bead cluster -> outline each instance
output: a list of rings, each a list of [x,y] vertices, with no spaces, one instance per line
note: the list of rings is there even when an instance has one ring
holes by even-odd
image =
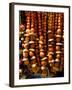
[[[20,14],[20,21],[19,38],[19,52],[20,52],[19,57],[20,61],[19,64],[19,78],[41,78],[50,77],[59,76],[59,72],[61,76],[64,74],[64,15],[63,13],[49,12],[43,12],[27,11],[21,11]]]

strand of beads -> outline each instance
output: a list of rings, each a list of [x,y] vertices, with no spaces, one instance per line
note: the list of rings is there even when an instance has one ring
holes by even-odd
[[[43,37],[42,26],[42,22],[41,17],[42,19],[41,15],[42,17],[41,12],[39,12],[37,13],[38,21],[38,29],[39,35],[38,33],[39,42],[38,40],[39,50],[39,62],[40,60],[39,64],[40,62],[40,68],[41,66],[41,59],[46,55],[44,55],[43,42]],[[41,72],[41,67],[40,69],[40,74]]]
[[[47,13],[43,13],[45,12],[41,13],[42,15],[42,30],[43,36],[40,36],[40,41],[44,42],[43,43],[41,50],[42,48],[43,50],[44,55],[45,56],[41,57],[41,74],[43,78],[47,77],[48,76],[47,63],[46,50],[47,49],[46,44],[46,36],[47,24]]]
[[[32,73],[36,74],[37,72],[38,74],[39,68],[37,62],[37,58],[35,52],[36,38],[36,34],[35,27],[36,29],[35,25],[35,21],[36,15],[35,17],[35,12],[31,12],[31,27],[30,38],[29,45],[30,43],[29,49],[30,47],[29,51],[30,50],[29,54],[31,62],[31,69]]]
[[[23,73],[24,73],[23,77],[26,78],[27,78],[27,77],[30,73],[29,67],[30,68],[29,55],[29,40],[30,26],[30,12],[25,12],[26,22],[25,21],[26,27],[24,35],[24,40],[22,46],[23,44],[23,64],[24,62],[23,67]]]
[[[29,45],[29,39],[30,27],[30,12],[27,12],[25,13],[26,17],[26,28],[24,36],[24,44],[23,55],[23,59],[26,58],[28,58],[29,49],[28,51]],[[27,52],[26,53],[26,51],[27,51]]]
[[[47,42],[47,33],[46,35],[47,29],[47,13],[44,13],[43,22],[43,36],[44,38],[43,43],[44,41],[44,45],[45,57],[47,53],[47,44],[46,46]]]
[[[37,13],[38,19],[38,29],[39,35],[38,36],[39,40],[38,44],[39,42],[39,57],[41,58],[43,53],[44,56],[44,52],[41,52],[42,49],[43,51],[43,36],[41,23],[41,12],[39,12]]]
[[[58,13],[57,15],[58,21],[57,19],[58,23],[56,33],[56,54],[55,65],[56,73],[58,73],[60,69],[61,56],[62,52],[61,51],[62,44],[61,40],[62,34],[62,18],[61,13]]]
[[[62,45],[61,50],[62,52],[61,57],[60,68],[60,72],[64,73],[64,14],[62,12],[61,17],[62,21],[61,19],[62,26],[61,24],[62,30],[62,35],[61,33],[62,39],[61,37],[62,41],[61,39]]]
[[[39,37],[38,24],[38,14],[39,13],[35,12],[35,32],[36,36],[35,43],[35,54],[37,58],[36,57],[38,65],[39,66],[40,66],[40,62],[39,53]]]
[[[23,74],[23,43],[24,39],[25,27],[24,20],[22,21],[21,22],[22,18],[26,15],[24,13],[20,13],[20,20],[19,33],[19,55],[20,59],[19,64],[19,78],[22,78]],[[24,14],[24,15],[23,16],[23,14]]]
[[[22,45],[24,38],[24,32],[25,28],[24,24],[20,24],[19,31],[19,55],[20,59],[19,64],[19,78],[22,78],[23,74],[23,70],[22,65],[23,67],[23,60],[22,62],[23,56],[23,49]]]
[[[54,14],[52,13],[48,13],[48,56],[47,54],[48,58],[48,63],[50,67],[49,71],[51,72],[49,73],[53,72],[54,60],[54,43],[55,45],[54,40]]]

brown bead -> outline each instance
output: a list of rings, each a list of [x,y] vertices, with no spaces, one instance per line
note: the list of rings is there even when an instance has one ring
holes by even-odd
[[[47,76],[47,71],[45,70],[43,70],[41,75],[42,75],[43,78],[46,78]]]
[[[46,61],[41,61],[41,65],[44,66],[48,65],[47,64]]]
[[[30,48],[35,48],[35,46],[36,45],[32,44],[31,43]]]
[[[41,26],[38,26],[39,29],[41,29]]]
[[[41,42],[42,40],[43,42],[43,36],[42,35],[39,37]]]
[[[39,48],[42,49],[43,49],[43,45],[39,44]]]
[[[52,25],[52,29],[56,28],[54,27],[56,26]]]
[[[49,40],[50,39],[53,38],[53,34],[51,33],[49,34],[48,35]]]
[[[53,62],[49,63],[49,64],[51,68],[54,67],[54,62]]]
[[[31,64],[35,64],[36,63],[36,59],[35,59],[31,61]]]
[[[61,55],[59,54],[56,55],[57,59],[60,59]]]
[[[35,55],[34,54],[31,50],[29,53],[29,54],[31,57]]]
[[[28,15],[26,19],[29,20],[30,20],[30,17]]]
[[[30,33],[30,29],[26,29],[26,34],[29,34]]]
[[[43,31],[44,33],[48,32],[46,30],[46,27]]]
[[[57,23],[57,19],[55,17],[55,23]]]
[[[50,41],[52,42],[48,42],[49,45],[54,45],[54,41]]]
[[[44,44],[46,44],[46,39],[44,39]]]
[[[25,21],[28,23],[30,23],[30,20],[28,19]]]
[[[61,29],[62,27],[63,26],[58,26],[58,29]]]
[[[27,27],[29,25],[30,27],[30,23],[27,22]]]
[[[37,74],[39,70],[39,67],[36,65],[35,67],[33,64],[31,69],[34,74]]]
[[[61,29],[57,29],[57,34],[61,34],[62,32],[62,30]]]
[[[60,42],[61,39],[60,38],[56,38],[56,42]]]
[[[58,22],[58,26],[62,26],[62,23]]]
[[[53,26],[51,25],[53,24],[48,24],[49,27]]]
[[[50,60],[54,59],[53,58],[51,54],[48,56],[49,61]]]
[[[23,57],[27,58],[28,56],[28,52],[23,52]]]
[[[25,61],[24,62],[25,65],[29,65],[29,60],[27,60]]]
[[[58,13],[55,13],[55,17],[58,17]]]
[[[29,41],[29,37],[25,37],[25,41]]]
[[[56,50],[59,51],[60,50],[60,46],[56,46]]]
[[[58,61],[56,64],[55,62],[55,67],[60,67],[58,66],[60,65]]]
[[[34,28],[31,28],[31,33],[34,33],[35,32]]]
[[[43,35],[43,33],[41,32],[39,32],[39,35]]]
[[[56,71],[57,73],[59,71],[59,67],[54,66],[53,69],[53,71],[56,75]]]
[[[28,25],[25,27],[28,29],[30,29],[30,26]]]
[[[53,46],[52,48],[51,46],[49,49],[49,52],[53,52],[54,50]]]
[[[27,49],[28,49],[29,46],[26,44],[24,44],[23,47]]]
[[[22,32],[25,28],[25,27],[22,23],[19,27]]]
[[[43,24],[39,23],[38,26],[41,26]]]
[[[36,54],[40,53],[39,52],[38,48],[37,50],[36,48]]]
[[[58,19],[58,23],[62,22],[60,21],[62,20]]]
[[[34,24],[31,24],[31,28],[34,28]]]
[[[40,52],[40,56],[42,59],[45,55],[44,52]]]
[[[52,27],[50,26],[48,26],[48,29],[52,29]]]

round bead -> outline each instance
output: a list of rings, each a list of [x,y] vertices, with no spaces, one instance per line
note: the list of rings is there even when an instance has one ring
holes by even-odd
[[[53,58],[51,54],[48,56],[49,61],[50,60],[54,59]]]
[[[40,57],[43,58],[45,54],[43,53],[45,52],[40,52]]]
[[[56,46],[56,50],[59,51],[60,50],[60,46]]]
[[[61,55],[59,54],[56,55],[57,59],[60,59]]]
[[[34,54],[31,50],[29,53],[29,54],[31,57],[35,55]]]

